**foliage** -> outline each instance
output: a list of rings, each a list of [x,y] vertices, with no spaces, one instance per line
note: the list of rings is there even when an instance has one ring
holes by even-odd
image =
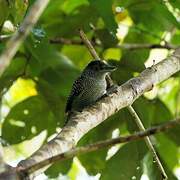
[[[180,4],[180,0],[170,0],[169,2],[158,0],[105,0],[107,1],[99,0],[95,1],[91,0],[55,0],[51,1],[36,25],[17,53],[12,62],[0,79],[1,109],[1,126],[2,138],[10,146],[14,145],[18,146],[23,142],[29,140],[38,135],[45,130],[47,134],[45,141],[57,132],[57,127],[63,127],[65,114],[64,113],[65,103],[71,87],[72,83],[86,64],[92,59],[87,49],[81,43],[74,44],[62,42],[54,44],[49,39],[63,38],[67,40],[80,41],[78,29],[82,28],[94,44],[99,55],[118,67],[117,71],[112,74],[112,78],[117,84],[121,84],[139,73],[145,68],[145,63],[151,54],[151,49],[139,49],[131,50],[117,47],[120,45],[137,43],[141,44],[145,43],[160,44],[164,42],[176,45],[180,45],[180,25],[178,21],[178,16]],[[100,179],[104,180],[109,179],[117,180],[138,179],[145,173],[152,180],[160,179],[160,174],[144,142],[140,141],[118,146],[116,146],[116,151],[107,158],[110,150],[106,149],[78,156],[81,165],[85,168],[89,175],[101,174]],[[134,103],[134,107],[144,124],[146,128],[174,118],[180,115],[180,78],[178,73],[177,75],[166,81],[155,88],[155,92],[153,91],[140,98]],[[78,145],[79,146],[105,139],[111,138],[115,130],[123,134],[132,133],[138,130],[131,116],[125,108],[114,115],[97,127],[93,129],[81,139]],[[177,179],[174,174],[174,169],[178,167],[178,151],[180,143],[179,139],[180,135],[180,126],[163,135],[157,135],[153,137],[153,141],[167,173],[171,180]],[[0,35],[13,34],[2,25],[9,19],[15,28],[19,26],[30,7],[33,3],[33,0],[25,1],[15,0],[11,1],[0,0]],[[77,175],[77,173],[72,173],[73,161],[69,160],[61,163],[57,163],[46,171],[46,175],[50,177],[56,177],[61,173],[67,175],[71,168],[71,179],[73,174]],[[5,46],[5,41],[0,42],[0,52],[2,52]],[[162,55],[159,49],[157,56]],[[8,109],[7,113],[4,109]]]

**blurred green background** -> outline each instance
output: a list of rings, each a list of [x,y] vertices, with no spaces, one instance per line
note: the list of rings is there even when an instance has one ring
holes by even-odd
[[[49,4],[28,37],[21,46],[10,65],[0,78],[0,130],[5,162],[15,166],[20,160],[29,156],[44,143],[53,138],[60,130],[64,122],[64,112],[66,100],[73,82],[84,67],[92,58],[85,46],[83,45],[79,36],[78,29],[82,28],[92,42],[100,57],[117,66],[117,71],[112,74],[113,81],[120,85],[138,74],[147,67],[164,59],[172,52],[174,48],[180,45],[180,0],[174,0],[95,0],[52,0]],[[46,171],[44,176],[39,176],[38,179],[68,179],[75,180],[79,179],[124,180],[160,180],[160,174],[143,140],[131,143],[82,155],[70,160],[55,164]],[[146,128],[168,121],[180,116],[180,74],[178,73],[157,86],[136,101],[133,106],[142,120]],[[152,140],[170,180],[180,179],[180,127],[178,126],[167,133],[153,136]],[[83,145],[105,139],[116,137],[120,134],[124,135],[138,131],[133,119],[127,110],[123,109],[92,130],[81,139],[78,145]],[[0,0],[0,53],[2,53],[8,39],[20,25],[34,0]],[[137,45],[162,45],[165,48],[141,48]],[[135,44],[138,48],[131,48]]]

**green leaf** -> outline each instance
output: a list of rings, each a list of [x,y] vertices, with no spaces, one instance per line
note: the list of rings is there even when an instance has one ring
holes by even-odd
[[[121,147],[115,155],[107,161],[105,169],[102,172],[102,174],[100,178],[102,180],[107,180],[111,179],[116,180],[122,179],[120,180],[134,179],[132,178],[140,179],[140,178],[142,174],[141,160],[142,156],[139,156],[139,151],[136,143],[129,143]]]
[[[23,140],[28,139],[30,139],[38,134],[44,130],[48,131],[48,135],[55,133],[56,128],[57,124],[53,115],[46,103],[41,97],[37,95],[38,96],[32,96],[17,104],[12,108],[11,109],[4,121],[2,129],[2,135],[3,139],[7,140],[10,144],[14,144],[19,143]]]
[[[67,97],[69,94],[73,83],[76,78],[78,77],[79,73],[77,69],[70,67],[57,66],[57,67],[53,69],[54,68],[49,68],[41,73],[40,77],[47,81],[52,87],[54,89],[55,93],[63,97]]]
[[[159,169],[158,169],[156,164],[153,160],[153,159],[152,155],[149,151],[144,158],[143,160],[144,168],[144,173],[147,174],[147,175],[151,180],[155,180],[163,178],[162,177],[160,173]]]
[[[62,4],[59,0],[55,2],[53,1],[52,7],[50,6],[45,12],[41,18],[44,21],[43,26],[49,38],[50,37],[57,37],[55,36],[70,38],[78,35],[78,29],[81,28],[86,32],[91,30],[89,23],[96,24],[98,18],[97,13],[94,8],[94,7],[83,4],[74,9],[70,14],[66,14],[62,11],[60,9]]]
[[[25,59],[21,57],[16,57],[18,58],[14,58],[13,61],[12,60],[10,64],[0,78],[0,91],[2,94],[4,89],[9,89],[9,88],[17,78],[21,75],[23,75],[26,65],[26,59]]]
[[[102,44],[102,45],[105,49],[111,47],[115,46],[118,42],[117,38],[115,36],[111,36],[113,35],[108,31],[108,28],[104,29],[100,29],[96,30],[96,33]]]
[[[90,54],[88,50],[85,46],[79,45],[64,45],[61,50],[62,53],[70,59],[71,59],[74,64],[78,69],[82,69],[92,60],[92,56]]]
[[[49,44],[47,39],[45,38],[34,37],[30,36],[25,42],[25,46],[30,54],[32,55],[29,61],[30,65],[31,71],[34,75],[38,75],[41,72],[49,67],[56,67],[57,65],[66,66],[72,66],[72,64],[70,60],[58,52],[51,46]]]
[[[117,23],[115,21],[114,16],[112,10],[112,0],[105,0],[107,1],[102,0],[98,0],[94,1],[95,0],[89,0],[90,4],[95,7],[99,14],[102,18],[105,23],[106,27],[113,36],[114,34],[114,38],[115,37],[117,30]]]
[[[136,72],[140,72],[144,70],[145,68],[144,62],[147,60],[149,56],[150,50],[148,49],[127,50],[123,49],[125,50],[122,50],[122,55],[121,60],[119,64],[121,66],[124,68],[128,68],[131,72],[131,73]],[[152,36],[149,34],[144,33],[139,30],[136,30],[132,28],[127,35],[124,40],[124,43],[132,44],[135,43],[141,43],[139,44],[148,43],[159,43],[159,39],[157,39],[157,37]]]
[[[176,8],[179,9],[180,9],[180,0],[171,0],[167,1],[174,7],[175,10]]]
[[[48,177],[49,178],[56,178],[60,175],[58,174],[67,174],[70,168],[72,163],[72,159],[68,159],[70,160],[67,160],[60,162],[55,163],[49,168],[45,171],[45,173]]]
[[[63,5],[62,6],[62,10],[67,13],[70,14],[71,13],[80,6],[85,5],[89,5],[89,4],[88,0],[77,0],[79,1],[75,0],[67,0],[69,1],[64,1]]]
[[[95,175],[100,172],[105,168],[107,152],[107,149],[103,149],[96,151],[89,153],[88,153],[78,156],[78,158],[81,162],[81,165],[82,163],[83,167],[85,167],[87,172],[91,175]]]
[[[178,27],[179,29],[180,25],[172,13],[170,12],[165,4],[161,2],[159,2],[155,0],[150,1],[142,0],[139,4],[139,0],[130,0],[128,1],[121,1],[121,5],[128,9],[129,12],[131,17],[135,23],[136,24],[141,24],[149,31],[157,32],[162,31],[168,30],[174,26]]]
[[[0,0],[0,31],[1,33],[1,29],[4,22],[7,18],[9,14],[9,10],[8,3],[6,0]]]
[[[17,0],[11,0],[11,8],[12,6],[10,13],[13,20],[14,24],[18,24],[21,23],[24,18],[24,16],[25,16],[28,5],[28,2],[27,1]]]
[[[149,55],[149,50],[138,50],[134,51],[124,50],[122,54],[121,63],[120,61],[120,66],[123,66],[130,69],[131,71],[136,72],[140,72],[145,69],[145,67],[144,63],[147,59]]]
[[[162,158],[163,161],[172,173],[173,169],[179,165],[178,157],[179,153],[178,150],[179,146],[178,146],[170,139],[164,134],[160,134],[156,135],[157,142],[157,146],[156,146],[161,158]]]
[[[111,76],[115,83],[118,83],[116,84],[120,85],[124,83],[128,80],[133,77],[133,73],[130,67],[125,66],[121,64],[121,63],[114,60],[111,60],[108,62],[113,63],[111,64],[117,67],[117,70],[112,73]]]
[[[143,161],[144,169],[144,173],[148,175],[146,176],[148,176],[150,180],[153,180],[162,179],[162,175],[160,173],[159,169],[158,169],[156,164],[155,161],[152,161],[153,157],[152,158],[152,154],[148,153],[147,154],[144,159]],[[172,168],[171,170],[169,169],[168,168],[166,164],[162,161],[162,158],[161,160],[162,164],[168,177],[168,179],[174,180],[178,180],[177,179],[173,173],[172,172]]]
[[[177,45],[178,47],[180,40],[180,30],[176,30],[175,34],[173,35],[171,39],[171,43]]]
[[[37,89],[39,93],[44,99],[44,100],[47,104],[49,108],[49,110],[51,110],[54,115],[54,116],[56,119],[57,125],[61,127],[64,125],[65,113],[64,114],[65,104],[65,100],[61,97],[57,95],[55,91],[48,82],[44,81],[43,79],[39,79],[37,83]]]

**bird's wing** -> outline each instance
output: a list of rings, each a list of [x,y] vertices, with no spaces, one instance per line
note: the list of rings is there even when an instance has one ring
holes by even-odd
[[[72,107],[72,104],[75,99],[80,95],[83,89],[82,82],[83,81],[82,78],[80,78],[76,80],[73,84],[71,92],[68,98],[65,111],[66,113],[70,111],[71,111]]]

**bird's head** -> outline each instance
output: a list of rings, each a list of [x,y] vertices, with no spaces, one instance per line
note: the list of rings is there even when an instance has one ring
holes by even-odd
[[[86,66],[86,67],[83,72],[84,73],[88,73],[89,75],[93,75],[97,76],[106,75],[106,74],[111,72],[117,69],[115,68],[117,67],[113,66],[110,65],[104,61],[96,60],[92,61]]]

